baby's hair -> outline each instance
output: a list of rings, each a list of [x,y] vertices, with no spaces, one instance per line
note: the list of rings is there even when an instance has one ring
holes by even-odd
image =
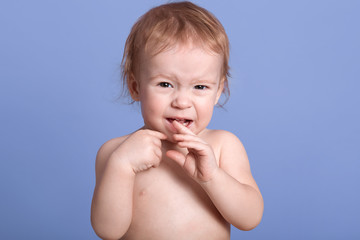
[[[159,53],[172,47],[179,43],[184,44],[191,42],[223,56],[223,62],[221,78],[224,85],[223,92],[227,99],[230,94],[228,85],[229,69],[229,41],[225,31],[222,25],[215,16],[205,9],[187,1],[175,2],[162,5],[151,9],[139,18],[133,26],[125,44],[124,52],[121,64],[123,88],[124,93],[128,96],[128,86],[130,78],[134,77],[139,63],[139,55],[142,50],[154,56]]]

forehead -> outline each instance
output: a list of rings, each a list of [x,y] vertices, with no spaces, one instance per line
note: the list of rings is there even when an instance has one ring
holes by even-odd
[[[223,53],[219,47],[220,46],[214,46],[214,44],[210,41],[205,40],[193,34],[188,34],[190,35],[185,35],[179,38],[170,37],[162,41],[159,39],[149,39],[142,47],[143,52],[150,56],[154,56],[159,54],[163,52],[170,51],[178,50],[178,51],[195,49],[196,48],[200,48],[205,51],[209,53],[214,55],[219,54],[223,55]]]
[[[144,50],[141,54],[140,65],[140,72],[150,77],[158,74],[162,74],[178,76],[182,78],[203,78],[220,79],[223,60],[222,55],[210,50],[196,44],[178,44],[160,52],[155,55]]]

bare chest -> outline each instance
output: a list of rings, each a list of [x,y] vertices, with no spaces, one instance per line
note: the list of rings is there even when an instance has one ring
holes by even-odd
[[[126,239],[139,239],[146,236],[146,239],[174,239],[174,233],[181,239],[209,239],[210,233],[217,237],[214,239],[229,239],[229,225],[223,218],[211,201],[204,190],[197,183],[184,173],[180,166],[168,159],[164,159],[159,167],[141,173],[136,176],[133,199],[133,218]]]

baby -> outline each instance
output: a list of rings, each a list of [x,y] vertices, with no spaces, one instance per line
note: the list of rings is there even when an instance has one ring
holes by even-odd
[[[154,239],[158,240],[179,239],[230,239],[230,224],[242,230],[250,230],[257,226],[261,220],[263,211],[263,199],[250,170],[249,162],[244,147],[234,134],[221,130],[211,130],[206,128],[211,119],[214,107],[223,93],[228,93],[228,73],[229,45],[227,36],[221,23],[208,11],[190,2],[177,2],[167,4],[151,9],[135,23],[127,40],[122,64],[124,87],[128,90],[132,100],[140,103],[144,126],[140,129],[128,135],[110,140],[99,149],[96,161],[96,186],[94,192],[91,211],[92,225],[97,235],[104,239]]]

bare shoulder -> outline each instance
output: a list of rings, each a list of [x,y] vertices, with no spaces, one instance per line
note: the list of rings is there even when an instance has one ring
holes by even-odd
[[[100,147],[97,153],[95,166],[96,174],[96,180],[100,179],[106,163],[109,158],[114,151],[120,146],[122,142],[126,140],[126,138],[130,135],[125,135],[125,136],[114,138],[107,141]]]
[[[252,176],[250,167],[250,163],[244,146],[238,137],[234,134],[228,131],[222,130],[209,130],[207,134],[207,139],[211,145],[218,147],[220,152],[219,167],[221,168],[229,174],[240,182],[246,184],[253,186],[256,190],[258,188]]]
[[[114,138],[107,141],[100,147],[97,153],[97,159],[100,158],[108,157],[120,144],[130,135],[125,135],[125,136]]]
[[[215,144],[212,145],[219,146],[222,150],[230,148],[236,148],[239,150],[245,151],[244,147],[242,143],[238,137],[234,134],[228,131],[224,130],[208,130],[206,134],[206,140]]]
[[[229,169],[230,168],[236,164],[244,163],[242,164],[248,164],[248,159],[245,148],[239,138],[234,134],[228,131],[224,130],[208,130],[206,134],[206,141],[212,145],[214,149],[214,151],[218,151],[220,155],[219,163],[220,167],[225,168],[229,165]]]

